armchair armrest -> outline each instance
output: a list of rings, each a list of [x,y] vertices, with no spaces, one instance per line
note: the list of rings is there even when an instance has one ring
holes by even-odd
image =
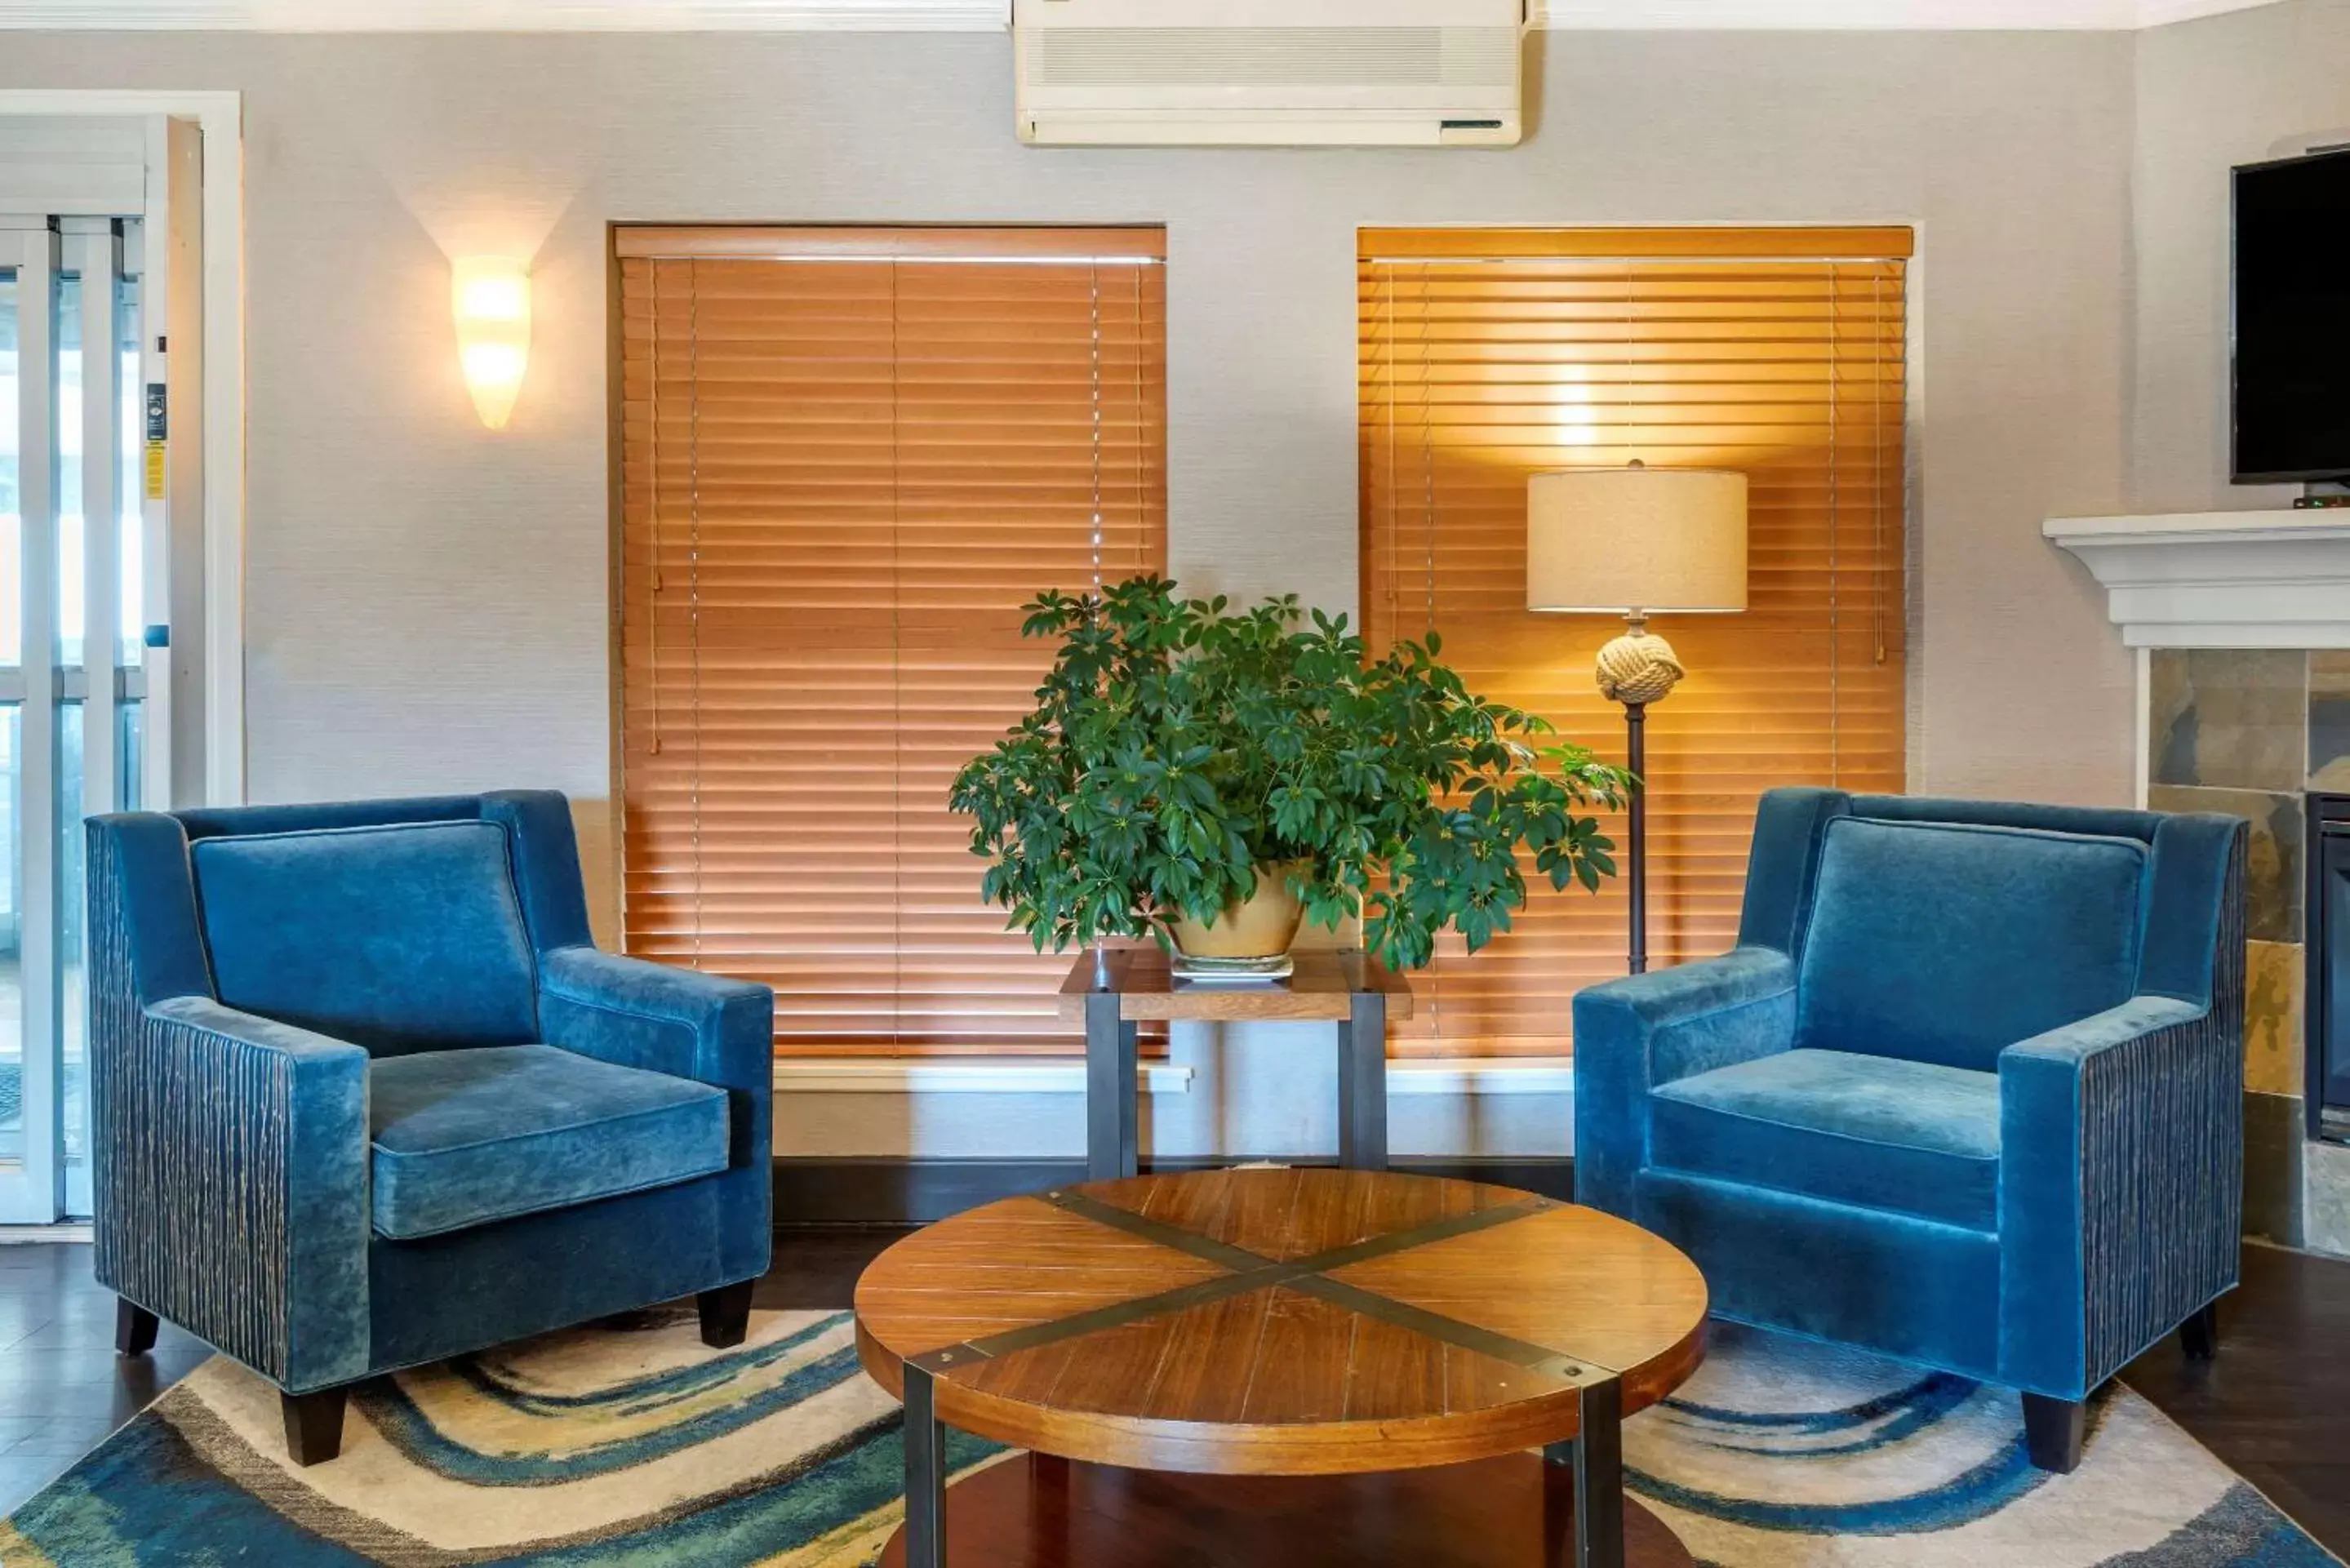
[[[540,954],[540,1023],[547,1043],[600,1060],[697,1080],[729,1091],[729,1168],[716,1179],[722,1211],[720,1275],[730,1282],[764,1273],[770,1260],[772,1194],[773,991],[761,985],[569,946]]]
[[[1720,957],[1586,988],[1575,997],[1575,1160],[1577,1199],[1619,1214],[1631,1215],[1633,1180],[1647,1159],[1648,1137],[1648,1095],[1659,1084],[1786,1050],[1793,1042],[1795,1013],[1795,970],[1787,955],[1765,947],[1742,947]]]
[[[548,1043],[598,1059],[740,1090],[773,1093],[773,992],[765,986],[606,953],[589,946],[559,948],[541,954],[541,1023]]]
[[[2079,1399],[2237,1279],[2241,1204],[2242,1064],[2237,1037],[2219,1008],[2159,995],[2140,995],[2115,1008],[2005,1048],[1998,1061],[2001,1114],[2002,1374],[2008,1383],[2055,1397]]]
[[[297,1393],[352,1381],[369,1371],[368,1053],[359,1046],[226,1007],[206,997],[180,996],[158,1002],[126,1019],[101,1019],[94,1078],[97,1273],[102,1282]]]

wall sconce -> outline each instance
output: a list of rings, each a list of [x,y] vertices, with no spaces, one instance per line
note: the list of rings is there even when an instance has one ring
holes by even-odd
[[[458,259],[452,265],[452,306],[463,373],[481,421],[490,430],[502,430],[508,422],[526,370],[531,327],[530,284],[527,261],[510,257],[474,256]]]

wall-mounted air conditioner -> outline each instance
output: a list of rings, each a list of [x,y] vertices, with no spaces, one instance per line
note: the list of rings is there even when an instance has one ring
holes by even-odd
[[[1037,145],[1507,146],[1521,140],[1523,0],[1013,0],[1017,120],[1021,140]]]

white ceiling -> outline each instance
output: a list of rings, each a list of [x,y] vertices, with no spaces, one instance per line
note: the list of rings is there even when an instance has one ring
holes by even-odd
[[[1004,26],[1010,0],[0,0],[0,28],[157,29],[307,31],[930,29],[985,30]],[[1528,0],[1538,25],[1559,28],[1620,29],[2131,29],[2270,4],[2276,0]]]

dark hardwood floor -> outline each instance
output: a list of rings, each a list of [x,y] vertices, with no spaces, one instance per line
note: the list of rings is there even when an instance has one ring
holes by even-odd
[[[910,1228],[874,1226],[825,1226],[783,1231],[776,1237],[774,1264],[754,1293],[754,1307],[781,1310],[848,1307],[852,1303],[857,1279],[869,1262],[890,1244],[911,1231]]]
[[[2222,1304],[2220,1353],[2210,1366],[2189,1363],[2171,1340],[2132,1365],[2123,1376],[2339,1555],[2350,1557],[2350,1263],[2254,1245],[2244,1251],[2243,1287]],[[167,1324],[151,1359],[123,1362],[112,1351],[114,1298],[91,1279],[88,1246],[41,1242],[0,1247],[0,1515],[5,1515],[205,1358],[205,1347]],[[787,1231],[778,1238],[775,1265],[756,1289],[755,1304],[772,1309],[845,1307],[864,1263],[905,1231],[893,1228],[827,1227]]]
[[[2174,1336],[2126,1368],[2122,1379],[2153,1402],[2337,1555],[2350,1558],[2350,1262],[2260,1245],[2243,1249],[2241,1287],[2220,1303],[2219,1355],[2208,1365],[2188,1361]]]
[[[114,1353],[114,1297],[94,1282],[88,1244],[38,1243],[0,1245],[0,1514],[9,1512],[211,1355],[211,1349],[167,1323],[149,1357],[126,1362]]]

